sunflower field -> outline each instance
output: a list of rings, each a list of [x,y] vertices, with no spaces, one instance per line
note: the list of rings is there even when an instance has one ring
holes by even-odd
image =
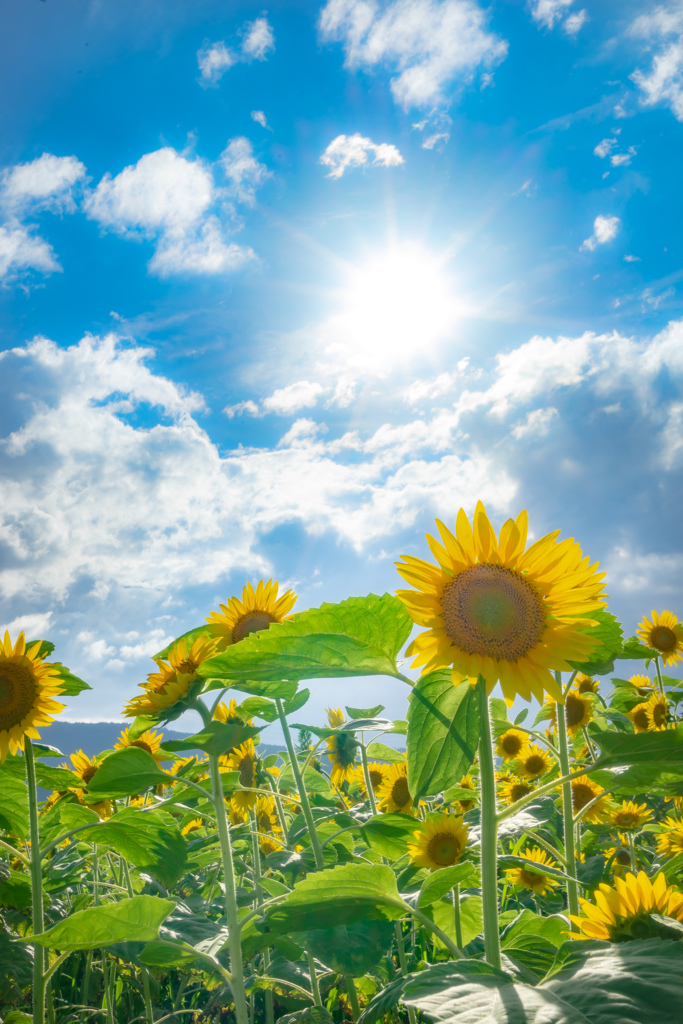
[[[668,674],[683,658],[683,626],[671,611],[646,613],[630,637],[607,608],[606,580],[574,540],[551,534],[528,545],[526,512],[495,532],[481,503],[470,521],[461,509],[452,531],[437,520],[438,537],[426,536],[432,560],[405,557],[397,567],[409,588],[294,612],[295,596],[271,581],[250,586],[154,657],[155,669],[123,708],[130,721],[114,747],[91,759],[79,750],[67,756],[49,745],[49,725],[68,699],[88,686],[53,658],[52,642],[6,635],[0,646],[0,1017],[5,1024],[213,1022],[244,1024],[449,1022],[467,1024],[681,1024],[683,1011],[683,681]],[[389,676],[410,695],[406,721],[384,718],[384,706],[331,708],[326,723],[310,723],[305,708],[316,679]],[[160,729],[189,710],[199,713],[202,729],[186,739],[164,742]],[[260,730],[278,722],[285,740],[281,753],[259,756]]]

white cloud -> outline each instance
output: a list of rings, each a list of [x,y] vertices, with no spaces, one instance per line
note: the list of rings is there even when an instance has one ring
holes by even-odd
[[[678,120],[683,121],[683,6],[680,2],[667,7],[659,7],[635,19],[629,30],[632,37],[650,40],[649,50],[654,49],[651,66],[648,73],[638,69],[630,76],[643,93],[641,100],[642,106],[667,105]]]
[[[593,153],[600,158],[606,158],[611,152],[614,147],[618,144],[618,140],[615,138],[604,138],[594,147]]]
[[[24,631],[27,641],[41,639],[45,637],[51,624],[53,613],[49,611],[45,613],[32,613],[18,616],[11,621],[0,627],[0,637],[4,636],[5,631],[9,632],[14,642],[19,632]]]
[[[249,247],[240,245],[234,242],[225,243],[218,218],[211,216],[203,223],[197,234],[192,236],[168,234],[161,237],[148,268],[162,278],[181,273],[198,274],[221,274],[237,270],[249,262],[256,259],[256,253]]]
[[[255,417],[259,415],[259,406],[252,400],[245,400],[234,405],[225,407],[223,411],[231,420],[238,415],[247,414]]]
[[[566,33],[571,36],[576,36],[588,19],[587,11],[583,9],[568,16],[563,23],[563,28]]]
[[[75,208],[73,192],[75,185],[84,179],[87,169],[75,156],[59,157],[49,153],[43,153],[41,157],[27,163],[15,165],[5,170],[0,177],[0,202],[5,209],[15,213],[19,211],[45,209],[55,212],[67,211],[72,212]]]
[[[626,153],[620,153],[612,154],[610,158],[610,162],[612,166],[629,166],[637,150],[635,146],[630,146]]]
[[[369,154],[373,154],[372,166],[396,166],[404,163],[404,159],[397,148],[390,144],[375,144],[371,139],[364,137],[358,132],[351,136],[339,135],[329,144],[320,158],[320,163],[331,168],[330,173],[326,176],[336,179],[340,179],[348,167],[368,166]]]
[[[507,43],[485,30],[485,12],[471,0],[374,0],[328,0],[320,15],[319,27],[323,39],[342,42],[346,53],[346,66],[350,68],[372,68],[383,65],[396,72],[390,86],[395,99],[405,109],[443,102],[447,91],[456,81],[469,81],[478,65],[491,66],[501,61],[507,53]]]
[[[207,44],[197,52],[198,67],[201,73],[198,83],[204,88],[217,87],[224,74],[238,61],[238,57],[226,47],[224,42],[220,41],[213,44]]]
[[[267,53],[275,49],[275,40],[273,30],[266,17],[260,17],[245,26],[242,47],[242,51],[245,57],[258,60],[265,60]]]
[[[453,372],[445,372],[428,381],[418,380],[414,382],[402,392],[402,397],[407,404],[412,405],[420,403],[428,399],[432,399],[451,392],[455,386],[460,374]],[[469,356],[458,362],[457,368],[460,373],[464,372],[469,362]]]
[[[593,234],[582,242],[581,249],[585,250],[592,251],[599,245],[605,244],[613,240],[618,233],[620,226],[620,220],[617,216],[607,217],[599,215],[595,218]]]
[[[259,124],[265,129],[269,128],[266,116],[264,112],[259,110],[255,110],[251,112],[251,116],[252,120]]]
[[[553,407],[533,410],[529,413],[524,421],[514,426],[512,430],[512,435],[518,440],[532,435],[544,436],[548,433],[553,419],[559,415],[557,409]]]
[[[253,156],[253,148],[251,143],[246,137],[236,137],[230,141],[219,158],[219,162],[228,181],[230,194],[243,203],[253,206],[255,202],[255,191],[272,175],[269,170]]]
[[[557,22],[561,20],[567,10],[572,4],[574,0],[535,0],[532,6],[531,14],[533,19],[543,26],[551,29]]]
[[[624,255],[623,260],[627,262],[640,262],[642,258],[630,254],[626,254],[628,255]]]
[[[52,247],[44,240],[16,220],[11,220],[0,226],[0,279],[15,276],[17,272],[32,269],[38,270],[44,273],[58,272],[62,269],[56,258]]]
[[[281,389],[276,389],[273,394],[263,400],[262,406],[265,411],[285,416],[290,415],[302,408],[310,408],[316,405],[320,396],[329,390],[318,383],[302,380]]]
[[[429,150],[436,148],[439,152],[441,152],[450,139],[450,132],[441,132],[439,133],[435,133],[425,138],[422,144],[422,148]]]
[[[118,653],[122,659],[129,660],[135,660],[152,657],[157,652],[162,649],[174,639],[173,635],[167,634],[165,630],[161,628],[150,630],[145,639],[134,645],[122,645]]]

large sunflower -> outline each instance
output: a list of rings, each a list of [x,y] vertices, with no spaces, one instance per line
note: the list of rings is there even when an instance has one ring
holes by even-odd
[[[641,870],[636,877],[630,872],[623,878],[615,877],[615,888],[603,883],[594,892],[595,904],[583,898],[578,898],[585,916],[568,916],[583,932],[582,938],[614,942],[653,937],[657,930],[655,923],[649,920],[652,913],[673,918],[679,921],[683,919],[683,894],[673,886],[667,887],[664,872],[659,872],[652,882]]]
[[[114,746],[114,749],[123,749],[127,747],[136,747],[144,750],[152,755],[158,764],[170,759],[168,755],[164,753],[162,749],[163,735],[155,732],[151,729],[144,732],[135,740],[130,740],[130,730],[127,726],[121,733],[117,741]]]
[[[269,580],[265,583],[262,579],[254,589],[250,582],[244,586],[241,600],[236,597],[231,597],[226,605],[220,605],[220,612],[211,612],[206,620],[209,624],[208,634],[217,639],[217,652],[223,651],[252,633],[268,629],[272,623],[279,623],[290,617],[289,613],[297,600],[297,596],[292,590],[288,590],[278,598],[278,581]]]
[[[428,868],[432,871],[456,864],[460,859],[466,847],[468,835],[468,828],[462,818],[443,812],[440,816],[430,815],[413,834],[416,841],[409,841],[408,848],[410,859],[413,865]]]
[[[645,616],[640,623],[636,632],[638,637],[646,646],[659,652],[665,664],[675,664],[683,658],[683,625],[672,612],[667,610],[659,614],[653,609],[650,620]]]
[[[52,716],[63,710],[65,706],[52,699],[62,692],[58,668],[49,663],[44,663],[39,653],[41,642],[34,643],[27,651],[24,633],[19,634],[16,643],[12,645],[9,632],[5,631],[4,638],[0,644],[0,762],[4,762],[9,751],[14,755],[24,748],[25,737],[40,739],[36,726],[49,726],[53,720]]]
[[[548,891],[558,886],[558,880],[552,876],[543,873],[531,871],[523,867],[507,869],[506,873],[511,883],[528,889],[536,895],[542,896]],[[556,868],[557,864],[548,854],[545,850],[538,847],[534,847],[523,852],[523,858],[538,868]]]
[[[598,681],[589,676],[585,675],[584,673],[578,672],[575,678],[574,683],[572,688],[576,690],[581,695],[585,693],[594,693],[598,691],[599,685]]]
[[[527,747],[529,743],[529,734],[515,728],[509,728],[498,737],[495,750],[497,755],[505,761],[513,760],[520,756]]]
[[[413,813],[413,800],[410,793],[407,775],[407,763],[401,762],[392,765],[388,768],[385,781],[379,788],[377,793],[380,809],[385,812],[392,813]]]
[[[572,806],[575,814],[576,814],[597,798],[601,797],[583,816],[586,821],[597,823],[601,821],[606,809],[606,797],[601,796],[605,790],[587,776],[583,775],[571,781]]]
[[[165,710],[186,697],[191,685],[196,679],[200,666],[216,653],[215,641],[207,636],[200,636],[193,640],[183,637],[176,641],[169,651],[167,662],[162,659],[155,659],[159,671],[149,674],[146,683],[140,685],[145,693],[127,702],[123,713],[128,717],[151,714]]]
[[[585,661],[599,642],[580,631],[593,624],[587,613],[604,606],[602,575],[582,554],[579,544],[570,538],[558,544],[558,531],[544,537],[525,550],[529,520],[526,511],[505,522],[497,538],[482,503],[478,501],[471,526],[463,508],[457,515],[455,536],[437,519],[442,544],[427,534],[427,541],[439,565],[408,555],[396,568],[415,589],[396,591],[415,622],[428,628],[413,641],[406,653],[416,656],[412,666],[422,666],[422,674],[451,665],[454,683],[483,676],[489,693],[499,679],[507,703],[512,706],[516,693],[528,701],[532,694],[542,703],[544,689],[561,701],[563,697],[552,670],[572,670],[568,660]]]
[[[667,830],[658,834],[656,838],[657,846],[657,854],[660,856],[671,856],[683,852],[683,820],[677,816],[668,816],[663,824]]]
[[[549,772],[555,763],[547,751],[537,744],[534,744],[525,749],[522,754],[515,763],[515,770],[520,777],[527,779],[536,779],[541,777]]]
[[[654,692],[645,704],[645,712],[650,729],[657,731],[666,730],[669,718],[668,703],[667,699],[663,694]]]
[[[611,821],[616,827],[625,831],[638,831],[652,818],[653,814],[652,810],[648,809],[646,804],[637,804],[633,801],[624,799],[621,805],[614,810],[610,816]]]
[[[386,781],[388,765],[380,762],[373,761],[368,763],[368,772],[373,793],[376,793],[381,785]],[[354,771],[353,780],[357,782],[364,796],[368,797],[363,766],[359,764]]]
[[[257,762],[254,741],[250,738],[237,747],[226,757],[221,757],[221,763],[229,770],[239,772],[239,783],[248,789],[255,789],[257,778]],[[232,802],[239,810],[244,811],[255,806],[257,801],[257,793],[242,790],[238,790],[233,794]]]
[[[650,730],[650,722],[648,716],[648,702],[641,702],[635,706],[627,713],[627,717],[630,719],[634,726],[636,734]]]

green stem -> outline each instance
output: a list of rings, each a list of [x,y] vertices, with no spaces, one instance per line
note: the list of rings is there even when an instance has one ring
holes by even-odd
[[[402,977],[406,977],[408,973],[407,961],[405,953],[405,947],[403,938],[402,925],[400,921],[394,921],[394,930],[397,947],[400,973]],[[417,1024],[417,1016],[414,1007],[410,1006],[408,1009],[409,1020],[410,1024]]]
[[[634,842],[632,833],[628,831],[628,837],[629,849],[631,864],[631,869],[634,875],[637,875],[636,862],[636,856]]]
[[[149,979],[149,975],[146,967],[143,966],[139,969],[142,977],[143,993],[145,1008],[145,1017],[148,1024],[154,1024],[154,1019],[150,988]]]
[[[9,853],[13,857],[15,857],[20,860],[30,872],[31,859],[10,844],[0,839],[0,847]]]
[[[317,870],[324,870],[324,858],[319,838],[317,834],[308,796],[301,773],[291,735],[281,700],[277,697],[275,701],[277,707],[279,718],[283,731],[292,770],[301,802],[301,806],[309,833]]]
[[[428,930],[438,937],[441,941],[456,959],[465,959],[464,954],[461,948],[451,940],[447,934],[425,915],[420,911],[406,904],[406,910]]]
[[[482,889],[484,940],[486,961],[493,967],[500,969],[501,963],[498,905],[497,854],[497,815],[493,750],[488,697],[484,678],[479,676],[477,683],[480,717],[479,755],[481,788],[481,852],[480,856]]]
[[[360,745],[364,776],[370,807],[373,815],[377,815],[377,808],[373,790],[369,771],[366,746],[363,739],[363,735],[361,733],[361,743]]]
[[[660,659],[658,654],[655,659],[655,665],[659,688],[662,696],[665,696],[664,686],[660,668]]]
[[[252,854],[254,887],[256,896],[255,903],[255,909],[259,909],[263,902],[264,892],[261,882],[261,870],[259,836],[253,831],[252,836]],[[266,990],[264,994],[266,1024],[274,1024],[273,990]],[[267,976],[270,963],[270,950],[266,947],[262,952],[264,972]],[[258,829],[258,822],[254,813],[251,814],[255,829]]]
[[[311,983],[311,988],[315,1005],[322,1007],[322,1004],[319,985],[316,971],[314,957],[308,950],[306,951]]]
[[[569,876],[576,877],[576,863],[574,843],[574,827],[571,782],[567,780],[562,785],[563,824],[566,872]],[[560,758],[560,767],[563,778],[570,774],[565,709],[563,704],[557,703],[556,707]],[[576,882],[567,880],[566,884],[568,908],[570,915],[579,916],[578,887]],[[561,672],[555,672],[555,679],[561,689]],[[572,923],[571,930],[577,931],[576,926]]]
[[[81,1003],[88,1006],[90,981],[92,965],[93,950],[87,950],[86,961],[82,986],[81,991]]]
[[[27,736],[25,740],[25,761],[28,796],[31,851],[32,926],[34,935],[42,934],[44,930],[44,917],[40,844],[38,820],[38,804],[33,747],[32,740]],[[32,999],[33,1003],[33,1024],[44,1024],[45,1016],[45,987],[44,976],[45,954],[42,946],[34,944],[34,953]]]
[[[235,889],[235,878],[231,844],[220,774],[218,757],[210,753],[209,760],[213,791],[213,800],[218,830],[224,876],[226,918],[228,927],[231,987],[235,1004],[235,1013],[237,1024],[248,1024],[248,1009],[244,983],[241,943],[241,933]]]
[[[460,888],[458,883],[453,887],[452,891],[454,903],[454,923],[456,939],[456,943],[459,948],[463,948],[461,918],[460,895]]]
[[[353,1019],[357,1022],[360,1016],[360,1009],[355,982],[352,976],[348,975],[345,975],[345,980],[353,1015]]]

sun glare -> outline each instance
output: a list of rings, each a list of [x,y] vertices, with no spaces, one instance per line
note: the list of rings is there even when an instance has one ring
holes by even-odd
[[[432,254],[416,246],[394,247],[351,271],[343,297],[344,310],[335,320],[341,334],[340,341],[364,361],[394,362],[423,350],[445,335],[454,324],[457,314],[455,298],[443,273],[441,262]]]

